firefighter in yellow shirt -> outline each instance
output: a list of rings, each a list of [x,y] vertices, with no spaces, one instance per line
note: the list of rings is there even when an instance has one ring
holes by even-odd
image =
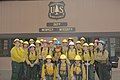
[[[89,80],[95,80],[95,68],[94,61],[95,63],[94,59],[95,53],[94,49],[94,45],[95,44],[91,43],[89,45],[89,52],[91,59],[89,67],[89,71],[90,75],[89,73],[90,77],[89,75]]]
[[[26,57],[28,53],[28,49],[29,45],[28,41],[24,41],[26,42],[23,42],[23,49],[25,53]]]
[[[73,60],[75,60],[74,64],[72,64],[71,68],[70,72],[71,70],[71,80],[86,80],[86,73],[84,64],[82,62],[82,57],[81,59],[80,55],[76,55],[75,59]]]
[[[66,58],[67,60],[67,58],[63,53],[60,57],[60,61],[58,65],[57,66],[57,77],[58,79],[56,80],[70,80],[70,73],[69,70],[70,72],[70,67],[68,63],[67,62]]]
[[[60,57],[62,53],[62,48],[61,43],[58,39],[55,43],[55,46],[53,54],[53,60],[56,66],[58,64]]]
[[[33,45],[35,41],[34,40],[34,39],[31,38],[29,41],[30,46],[32,43]]]
[[[47,55],[46,60],[47,61],[43,64],[42,69],[42,77],[41,75],[42,79],[43,80],[57,80],[55,79],[56,77],[56,68],[54,64],[53,62],[52,64],[52,56],[51,55]]]
[[[77,54],[79,54],[82,58],[82,52],[81,43],[82,42],[78,41],[76,43]]]
[[[41,52],[42,58],[44,61],[46,57],[49,53],[49,49],[47,40],[43,40],[43,45],[41,49]]]
[[[86,39],[83,37],[80,38],[81,46],[83,46],[84,42],[85,44]]]
[[[16,45],[11,49],[11,53],[12,65],[12,73],[11,80],[22,80],[23,72],[23,63],[25,60],[24,50],[20,47],[20,40],[19,39],[15,39],[13,44]]]
[[[86,43],[84,43],[83,46],[83,59],[85,66],[86,72],[86,76],[87,78],[85,79],[89,80],[90,78],[90,74],[89,76],[90,72],[90,65],[91,59],[89,51],[89,45]]]
[[[62,42],[62,51],[64,55],[65,53],[65,56],[68,50],[68,43],[67,39],[63,39]]]
[[[87,40],[83,37],[81,37],[80,40],[80,51],[81,49],[83,54],[83,45],[86,41]],[[83,59],[83,56],[82,57]]]
[[[36,49],[37,54],[39,58],[40,59],[41,59],[41,55],[42,57],[41,52],[41,42],[38,40],[37,39],[35,43]]]
[[[26,60],[27,58],[28,52],[28,48],[29,44],[28,41],[24,41],[26,42],[23,42],[23,48],[25,56]],[[27,72],[27,65],[25,61],[24,64],[24,79],[28,78],[27,77],[27,74],[26,76]]]
[[[38,40],[36,40],[35,44],[36,48],[35,49],[37,53],[39,63],[37,65],[37,73],[39,74],[39,78],[41,78],[42,68],[43,62],[41,50],[42,46],[41,48],[41,42]]]
[[[49,41],[48,45],[49,47],[49,53],[52,57],[53,56],[54,46],[54,45],[53,41]]]
[[[68,47],[67,56],[68,60],[69,59],[71,64],[73,64],[74,63],[74,59],[77,53],[77,50],[76,50],[74,42],[70,42]]]
[[[105,47],[106,47],[106,43],[104,41],[100,40],[98,43],[98,50],[96,54],[95,55],[95,62],[96,60],[95,65],[96,72],[99,78],[99,80],[110,80],[111,77],[110,74],[111,65],[109,63],[109,54]]]
[[[20,47],[23,48],[23,40],[20,40]]]
[[[39,74],[37,73],[37,69],[38,59],[37,52],[35,50],[35,45],[33,44],[31,44],[28,49],[28,55],[26,60],[27,66],[27,80],[39,80]]]

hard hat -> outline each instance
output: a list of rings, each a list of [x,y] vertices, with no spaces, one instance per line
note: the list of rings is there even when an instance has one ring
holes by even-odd
[[[74,42],[71,41],[69,44],[69,46],[71,46],[75,45]]]
[[[23,42],[23,44],[27,44],[28,45],[29,44],[28,41],[24,41],[26,42]]]
[[[85,40],[83,41],[87,40],[83,37],[81,37],[80,40]]]
[[[94,44],[92,43],[90,43],[89,46],[94,46]]]
[[[41,42],[39,40],[36,40],[35,44],[36,43],[40,44]]]
[[[60,57],[60,59],[66,59],[66,57],[63,53]]]
[[[88,47],[89,46],[88,43],[84,43],[83,46],[87,46]]]
[[[20,40],[20,43],[23,43],[23,40]]]
[[[44,39],[40,39],[40,40],[42,43]]]
[[[61,43],[58,39],[56,42],[55,40],[55,45],[60,45]]]
[[[16,42],[20,42],[20,40],[19,39],[15,39],[14,42],[15,43]]]
[[[62,42],[64,43],[67,43],[67,40],[65,39],[64,38]]]
[[[51,55],[47,55],[46,58],[47,59],[51,59],[53,57]]]
[[[101,40],[99,41],[98,42],[104,45],[106,44],[105,41]]]
[[[94,42],[96,43],[100,41],[98,40],[97,38]]]
[[[46,43],[47,43],[47,40],[44,39],[43,42]]]
[[[81,60],[83,59],[79,56],[81,55],[76,55],[75,58],[75,60]]]
[[[77,40],[76,44],[80,44],[82,42],[78,41]]]
[[[57,39],[58,38],[53,38],[53,41],[56,41]]]
[[[53,43],[53,41],[49,41],[49,43]]]
[[[36,45],[32,44],[27,48],[36,47],[34,46]]]
[[[29,42],[34,42],[34,40],[32,39],[30,39]]]
[[[73,38],[69,37],[68,40],[73,40]]]

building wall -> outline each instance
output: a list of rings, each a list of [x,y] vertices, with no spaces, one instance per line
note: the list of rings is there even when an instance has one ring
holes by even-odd
[[[63,0],[65,3],[66,16],[64,19],[56,20],[50,19],[48,16],[49,7],[48,6],[49,2],[54,1],[62,1],[60,0],[42,0],[38,1],[0,1],[0,38],[1,36],[5,38],[7,37],[1,34],[3,34],[10,33],[9,37],[13,37],[12,33],[39,33],[39,28],[43,28],[46,27],[46,23],[49,22],[66,22],[68,23],[68,27],[74,27],[76,28],[76,32],[120,32],[120,0]],[[1,75],[5,78],[6,78],[5,71],[9,76],[7,80],[10,79],[11,73],[11,61],[10,57],[0,57],[0,77]],[[91,34],[87,35],[89,36],[93,34],[95,33],[93,33]],[[118,36],[119,34],[115,35],[113,36]],[[108,34],[111,35],[111,34],[112,33]],[[104,36],[103,33],[102,36]],[[8,71],[8,72],[6,71],[7,69]],[[73,36],[75,35],[70,35]],[[98,37],[98,34],[97,35]]]
[[[1,1],[0,4],[0,34],[7,33],[39,33],[39,28],[44,27],[42,28],[46,27],[46,23],[49,22],[68,22],[68,27],[72,27],[71,26],[76,28],[76,32],[119,32],[120,30],[120,0],[73,0],[64,0],[65,4],[66,16],[64,19],[56,20],[50,19],[48,16],[49,7],[48,6],[49,2],[54,1],[62,1],[60,0],[41,0],[39,1]]]

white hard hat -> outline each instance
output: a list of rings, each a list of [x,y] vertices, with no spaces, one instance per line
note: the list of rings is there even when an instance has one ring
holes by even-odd
[[[34,47],[36,46],[33,44],[32,43],[29,47],[29,48]]]
[[[68,44],[72,46],[73,45],[75,45],[74,42],[72,42],[72,41]]]
[[[15,39],[14,42],[20,42],[20,40],[19,39]]]

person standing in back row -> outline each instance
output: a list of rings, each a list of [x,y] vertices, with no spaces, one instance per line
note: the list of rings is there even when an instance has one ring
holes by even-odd
[[[24,80],[22,79],[23,77],[24,69],[23,71],[24,67],[23,69],[24,65],[25,64],[23,64],[25,60],[25,56],[24,51],[20,46],[20,40],[19,39],[15,39],[13,44],[16,45],[11,49],[10,53],[11,51],[11,57],[12,61],[11,66],[12,64],[12,73],[11,80]]]
[[[37,53],[35,50],[35,48],[36,48],[34,44],[31,44],[28,48],[28,53],[26,61],[27,65],[27,80],[39,80],[39,75],[37,71],[38,58]]]
[[[97,74],[99,78],[99,80],[110,80],[111,76],[110,75],[110,71],[111,67],[109,63],[109,54],[105,47],[106,45],[107,44],[103,41],[101,39],[98,43],[98,47],[97,52],[95,55],[95,59],[96,63],[95,61],[95,67]]]

